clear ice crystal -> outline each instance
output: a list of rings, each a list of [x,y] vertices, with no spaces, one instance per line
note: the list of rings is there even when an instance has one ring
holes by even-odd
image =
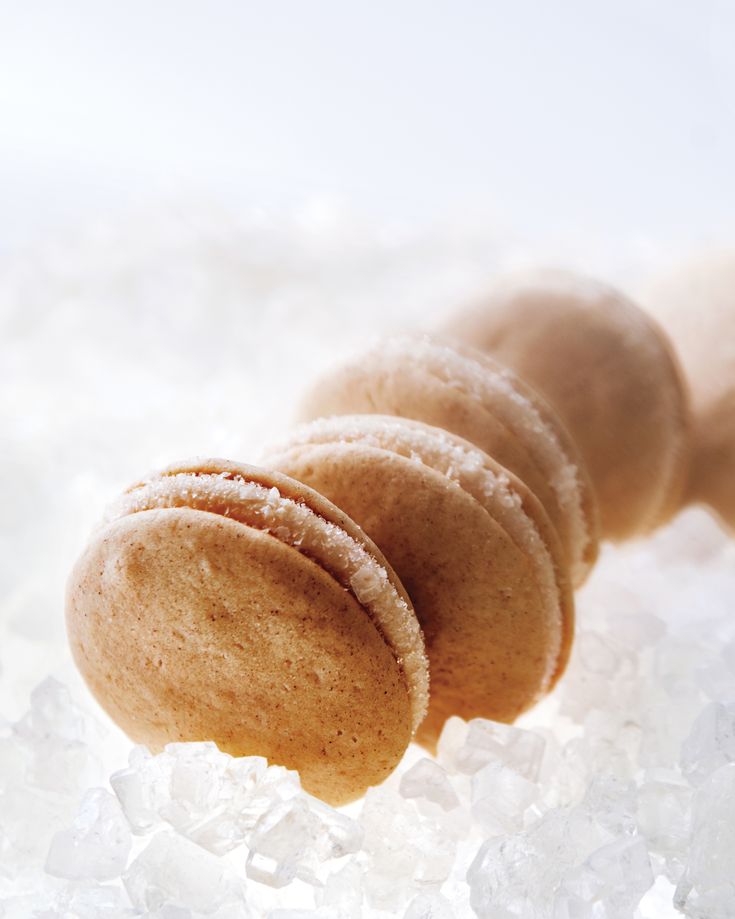
[[[129,826],[115,797],[104,789],[92,789],[83,796],[79,811],[71,827],[56,833],[51,841],[45,867],[46,872],[56,877],[74,880],[89,880],[106,881],[119,877],[126,865],[132,842]]]

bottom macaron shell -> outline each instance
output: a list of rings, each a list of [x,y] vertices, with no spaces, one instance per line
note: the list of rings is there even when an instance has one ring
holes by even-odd
[[[428,715],[417,732],[417,741],[433,750],[445,720],[455,714],[467,719],[481,717],[510,722],[535,702],[547,687],[559,655],[561,623],[552,616],[537,588],[528,558],[489,514],[465,491],[425,465],[380,449],[350,444],[304,445],[279,455],[276,465],[283,472],[310,485],[344,510],[380,547],[408,591],[424,633],[430,665],[431,692]]]
[[[412,736],[409,698],[401,666],[360,603],[323,568],[270,534],[215,514],[184,508],[142,511],[116,520],[99,534],[76,565],[68,587],[67,610],[68,629],[75,661],[102,706],[133,740],[158,748],[171,741],[214,740],[222,750],[235,755],[259,755],[299,771],[305,789],[331,803],[346,803],[381,781],[396,767]]]

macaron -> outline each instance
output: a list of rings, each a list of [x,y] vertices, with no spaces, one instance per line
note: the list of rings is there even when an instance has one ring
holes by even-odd
[[[315,488],[347,512],[381,548],[408,591],[425,636],[431,676],[430,709],[416,736],[419,742],[433,749],[445,720],[452,715],[510,722],[550,690],[566,665],[573,634],[574,608],[564,554],[544,508],[522,482],[469,442],[436,427],[392,416],[362,415],[321,419],[296,429],[288,440],[267,452],[267,461],[279,470]]]
[[[115,503],[73,569],[67,586],[67,627],[74,659],[98,702],[132,739],[157,750],[168,742],[210,740],[232,755],[259,755],[300,772],[303,787],[332,804],[346,803],[381,781],[395,768],[427,710],[428,670],[421,631],[407,593],[381,553],[352,520],[307,486],[277,473],[221,460],[177,464],[133,486]]]
[[[665,333],[654,320],[621,292],[592,280],[563,272],[539,272],[501,279],[481,300],[453,316],[444,327],[444,333],[480,349],[507,365],[545,397],[559,415],[578,447],[588,471],[597,497],[602,536],[614,541],[645,533],[669,519],[679,506],[687,473],[689,434],[688,394],[679,365]]]
[[[573,442],[551,408],[510,371],[480,353],[462,346],[458,349],[428,337],[393,337],[319,378],[307,392],[300,405],[298,418],[305,421],[328,415],[371,413],[401,416],[444,429],[473,443],[512,473],[519,477],[541,502],[556,530],[566,555],[573,584],[582,584],[597,556],[599,540],[597,515],[592,488]]]
[[[735,252],[724,251],[700,257],[685,264],[668,275],[649,283],[642,293],[642,301],[670,335],[687,377],[692,401],[692,457],[684,500],[707,503],[730,529],[735,529]]]

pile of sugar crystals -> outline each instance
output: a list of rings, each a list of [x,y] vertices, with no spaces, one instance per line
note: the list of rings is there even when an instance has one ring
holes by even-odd
[[[735,914],[735,703],[734,626],[728,598],[735,594],[734,547],[712,534],[713,521],[694,509],[651,541],[623,549],[608,549],[579,599],[579,636],[567,674],[554,694],[514,726],[453,718],[446,724],[435,759],[413,746],[396,774],[357,803],[337,811],[302,791],[297,774],[258,757],[232,758],[210,743],[172,744],[157,756],[135,746],[125,767],[105,772],[105,746],[114,730],[96,722],[58,681],[49,677],[32,692],[28,713],[0,731],[0,916],[51,919],[141,917],[180,919],[270,916],[274,919],[332,919],[392,915],[423,919],[530,917],[554,919],[626,919],[684,914],[695,919],[724,919]],[[683,551],[699,531],[714,544],[710,556],[691,561]]]
[[[434,758],[413,746],[392,778],[340,812],[302,792],[297,774],[253,756],[235,761],[211,744],[173,744],[157,756],[135,747],[102,718],[68,660],[60,603],[66,573],[106,502],[145,469],[195,453],[247,458],[255,443],[272,440],[306,379],[337,351],[393,327],[397,311],[408,328],[445,302],[461,300],[498,259],[495,240],[375,234],[328,214],[304,212],[286,226],[261,214],[230,224],[220,216],[133,221],[128,231],[103,229],[84,245],[52,251],[0,272],[5,368],[24,384],[0,408],[7,444],[0,456],[0,488],[8,548],[0,562],[0,919],[241,919],[355,919],[366,916],[418,919],[652,919],[731,919],[735,910],[735,546],[703,511],[691,508],[651,539],[605,551],[578,597],[577,634],[570,667],[552,695],[513,726],[450,719]]]

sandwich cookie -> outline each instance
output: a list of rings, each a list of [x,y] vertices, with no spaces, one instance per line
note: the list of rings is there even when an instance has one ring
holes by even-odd
[[[511,722],[552,687],[566,665],[573,634],[573,599],[566,571],[566,561],[554,529],[539,501],[518,479],[469,442],[440,429],[422,423],[389,416],[365,415],[321,419],[295,430],[289,440],[266,454],[269,464],[320,491],[345,510],[382,549],[410,595],[425,637],[431,675],[430,712],[418,731],[417,740],[433,750],[445,720],[451,715]]]
[[[670,335],[687,376],[692,402],[692,459],[684,500],[707,503],[731,529],[735,531],[735,252],[722,252],[698,259],[651,285],[643,295],[643,301]]]
[[[132,487],[113,506],[71,573],[67,594],[67,627],[75,661],[101,705],[132,739],[156,749],[172,741],[212,740],[232,755],[257,755],[299,771],[305,789],[333,804],[347,803],[384,778],[395,768],[427,710],[428,670],[421,631],[406,591],[375,545],[336,507],[304,485],[277,473],[217,459],[174,466]]]
[[[323,376],[308,392],[301,405],[298,418],[306,421],[323,416],[361,413],[395,415],[416,420],[450,431],[475,445],[521,479],[543,505],[561,540],[574,586],[583,582],[598,554],[598,525],[592,489],[571,438],[548,405],[509,371],[483,355],[466,348],[461,350],[427,338],[402,337],[386,340],[372,350]]]
[[[593,281],[560,272],[541,272],[500,282],[480,303],[457,314],[444,328],[444,332],[487,353],[508,366],[543,395],[559,415],[577,445],[593,483],[599,507],[602,536],[618,541],[648,531],[666,520],[678,509],[687,473],[689,425],[688,397],[679,366],[664,332],[639,307],[616,290]]]

